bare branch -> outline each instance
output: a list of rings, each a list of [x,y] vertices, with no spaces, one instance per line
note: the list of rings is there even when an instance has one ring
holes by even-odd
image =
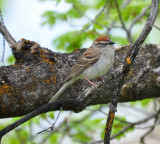
[[[0,32],[6,40],[11,48],[14,49],[16,48],[16,41],[15,40],[11,35],[8,30],[2,22],[1,20],[0,22]]]
[[[56,108],[60,109],[62,108],[66,108],[64,109],[68,108],[65,106],[66,102],[65,100],[58,100],[55,102],[46,104],[37,109],[26,115],[22,118],[15,122],[9,125],[0,131],[0,142],[2,138],[2,137],[9,132],[15,128],[29,120],[34,117],[38,115],[52,110]],[[83,105],[80,103],[84,103],[83,102],[82,98],[81,101],[73,99],[68,101],[67,99],[67,103],[69,102],[72,107],[74,107],[74,104],[77,110],[77,112],[80,111],[86,107],[83,107],[82,109],[81,105]],[[53,125],[54,127],[54,124]]]
[[[135,23],[143,17],[150,8],[152,6],[147,6],[149,7],[144,8],[138,16],[136,16],[136,17],[133,21],[129,28],[129,30],[130,32]]]
[[[55,129],[55,125],[60,115],[63,108],[62,107],[58,114],[56,118],[54,123],[53,123],[51,127],[48,128],[37,133],[38,134],[40,134],[44,132],[49,130],[54,131]]]
[[[157,118],[158,114],[159,116],[160,111],[159,109],[159,111],[152,115],[144,119],[137,122],[131,123],[130,121],[130,124],[122,130],[110,138],[113,139],[118,136],[125,132],[131,128],[132,128],[137,125],[139,125],[145,123],[150,120],[154,118]]]
[[[120,22],[122,26],[122,28],[123,28],[127,35],[127,37],[130,43],[134,42],[133,41],[132,37],[131,36],[130,31],[128,31],[126,27],[122,17],[121,14],[119,6],[117,2],[117,0],[114,0],[118,14]]]
[[[80,31],[83,32],[90,28],[97,20],[103,12],[105,9],[107,5],[109,0],[106,0],[106,1],[102,9],[101,10],[96,16],[92,21],[91,19],[91,23],[85,28]]]
[[[95,19],[92,20],[91,18],[86,15],[77,7],[75,3],[73,3],[73,8],[74,6],[75,10],[77,10],[78,13],[82,16],[86,18],[94,24],[94,23],[103,27],[106,26],[99,23],[96,21],[94,21]]]
[[[131,51],[130,49],[129,53],[124,62],[123,71],[120,77],[117,88],[114,94],[114,97],[111,103],[113,108],[114,109],[109,109],[107,123],[106,122],[105,134],[104,143],[106,144],[110,144],[110,138],[112,126],[114,120],[115,114],[115,109],[117,108],[117,104],[120,94],[121,89],[124,84],[125,80],[125,78],[128,74],[131,67],[138,53],[140,48],[146,37],[147,37],[151,30],[156,19],[158,13],[159,7],[159,0],[152,0],[151,8],[149,16],[147,21],[141,33],[134,44],[131,47]],[[116,3],[116,0],[115,1]]]
[[[1,61],[3,64],[4,65],[5,65],[4,62],[5,49],[5,40],[3,36],[3,52]],[[0,11],[0,20],[2,23],[3,25],[4,23],[1,10]]]
[[[128,130],[138,125],[143,124],[154,118],[157,119],[158,119],[158,117],[160,113],[160,108],[157,112],[148,117],[136,122],[128,122],[129,125],[127,126],[119,132],[112,136],[111,139],[112,140],[116,138],[118,136],[119,136]],[[98,141],[93,142],[89,143],[86,144],[93,144],[102,143],[103,141],[104,140],[100,140]],[[156,126],[154,125],[153,125],[154,127]],[[150,129],[149,132],[151,132]],[[148,132],[147,133],[148,135]],[[146,134],[145,135],[146,137]]]
[[[159,110],[154,117],[155,118],[154,123],[154,125],[148,130],[150,131],[148,131],[142,136],[140,140],[142,144],[145,144],[144,140],[146,136],[148,136],[154,129],[156,125],[157,120],[158,122],[160,112],[160,108]]]
[[[154,25],[154,27],[160,31],[160,28],[158,26]]]

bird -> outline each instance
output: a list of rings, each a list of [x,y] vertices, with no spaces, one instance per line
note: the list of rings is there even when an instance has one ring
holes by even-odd
[[[94,40],[92,44],[82,55],[71,68],[67,76],[63,81],[63,85],[49,101],[49,103],[51,103],[55,101],[68,87],[76,81],[80,79],[85,79],[92,85],[94,85],[94,83],[89,80],[91,80],[105,75],[109,70],[112,66],[114,62],[114,49],[113,44],[115,44],[109,37],[105,35],[102,35],[100,36]]]

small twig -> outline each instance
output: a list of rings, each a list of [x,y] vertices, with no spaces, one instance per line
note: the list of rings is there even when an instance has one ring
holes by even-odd
[[[93,20],[91,20],[90,24],[85,28],[80,31],[81,32],[83,32],[89,29],[97,20],[103,12],[105,9],[107,5],[109,0],[106,0],[106,1],[102,9],[101,10],[96,16]]]
[[[106,35],[111,35],[109,34],[111,30],[114,26],[115,25],[115,21],[112,21],[110,25],[110,27],[109,25],[106,29]]]
[[[154,25],[153,26],[160,31],[160,28],[158,26]]]
[[[130,124],[122,130],[110,138],[113,139],[125,132],[131,128],[132,128],[136,125],[139,125],[145,123],[153,118],[157,117],[158,114],[159,116],[160,111],[160,109],[158,112],[142,120],[132,123],[130,121]]]
[[[5,65],[4,61],[5,51],[5,40],[3,36],[3,52],[1,61],[3,64],[4,65]],[[3,25],[4,23],[1,10],[0,11],[0,20],[2,23]]]
[[[117,2],[117,0],[114,0],[118,14],[120,22],[121,22],[122,27],[126,32],[127,30],[127,29],[125,25],[122,17],[121,14],[119,6]]]
[[[130,32],[133,26],[134,26],[136,22],[140,20],[146,13],[150,8],[152,6],[147,6],[149,7],[144,8],[138,16],[136,16],[136,17],[131,24],[129,28],[129,30]]]
[[[155,125],[154,125],[148,130],[150,131],[148,131],[141,137],[140,142],[143,144],[145,144],[144,140],[146,136],[148,136],[154,129],[156,125]],[[154,123],[157,124],[156,123],[158,120],[160,112],[160,110],[156,113]]]
[[[93,18],[93,20],[86,15],[77,7],[75,3],[73,3],[73,8],[74,6],[75,10],[77,10],[78,13],[83,17],[84,17],[90,21],[94,24],[94,23],[103,27],[106,26],[99,23],[96,21],[95,22]]]
[[[78,100],[72,99],[71,99],[66,101],[64,100],[58,100],[55,102],[46,104],[40,107],[21,118],[15,122],[9,125],[1,130],[0,131],[0,142],[2,138],[2,137],[9,132],[15,128],[19,126],[32,118],[38,115],[52,110],[59,109],[62,107],[65,109],[67,109],[67,105],[64,104],[67,103],[70,105],[72,105],[73,108],[74,106],[77,110],[78,111],[83,109],[85,108],[80,106],[83,105]]]
[[[15,40],[11,35],[8,30],[2,22],[0,20],[0,32],[8,43],[11,48],[14,49],[16,48],[16,41]]]
[[[143,29],[141,33],[133,45],[131,45],[131,49],[128,54],[124,62],[123,71],[121,75],[119,80],[118,85],[114,93],[113,99],[111,103],[112,104],[112,108],[111,106],[108,113],[108,118],[106,124],[105,131],[104,144],[110,144],[110,138],[112,126],[114,119],[115,115],[115,111],[117,107],[118,99],[119,98],[121,89],[125,81],[125,77],[127,76],[132,65],[138,53],[141,46],[146,38],[150,32],[156,19],[158,13],[159,7],[159,0],[152,0],[151,8],[149,16]],[[116,3],[116,0],[115,1]]]
[[[128,130],[136,126],[137,125],[139,125],[145,123],[150,120],[158,116],[160,112],[160,109],[159,111],[154,114],[153,114],[150,116],[146,118],[145,118],[142,120],[135,122],[129,122],[129,125],[127,126],[119,132],[112,136],[111,139],[113,139],[122,134]],[[101,140],[98,141],[93,142],[89,143],[86,144],[96,144],[104,142]]]
[[[131,124],[130,123],[132,122],[125,121],[117,117],[115,117],[115,119],[123,123]],[[105,112],[100,108],[99,111],[107,116],[108,114]]]
[[[143,127],[139,126],[140,127],[135,127],[135,129],[147,129],[152,127],[155,126],[155,127],[160,125],[160,123],[156,124],[154,122],[154,124],[147,126]]]
[[[52,125],[52,126],[48,128],[37,133],[38,134],[42,133],[48,130],[54,131],[55,128],[54,127],[58,119],[63,108],[61,106],[61,108],[57,116],[55,121]]]
[[[56,131],[62,133],[67,136],[76,141],[83,144],[87,144],[86,143],[85,141],[82,141],[76,138],[67,132],[64,131],[59,128],[56,128]]]
[[[128,39],[131,44],[133,41],[132,37],[131,36],[130,31],[128,31],[126,27],[122,17],[121,14],[119,6],[117,2],[117,0],[114,0],[118,14],[120,22],[122,26],[122,27],[127,34]]]

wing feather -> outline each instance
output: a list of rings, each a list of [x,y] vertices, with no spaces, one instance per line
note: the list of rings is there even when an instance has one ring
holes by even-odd
[[[100,52],[97,50],[91,47],[84,52],[84,53],[72,67],[68,75],[65,79],[64,82],[79,74],[85,69],[90,66],[98,60],[100,56]]]

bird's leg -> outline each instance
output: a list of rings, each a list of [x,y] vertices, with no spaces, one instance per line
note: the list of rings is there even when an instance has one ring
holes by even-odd
[[[96,87],[96,84],[88,79],[88,78],[85,79],[92,85]]]

